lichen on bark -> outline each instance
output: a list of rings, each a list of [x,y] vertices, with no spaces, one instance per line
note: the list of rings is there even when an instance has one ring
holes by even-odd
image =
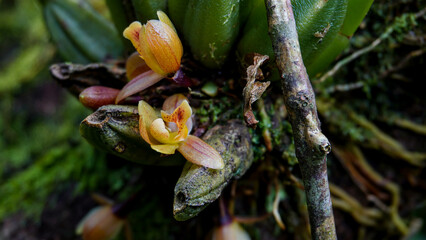
[[[276,56],[276,63],[280,72],[285,104],[288,111],[293,131],[296,150],[296,155],[299,161],[306,193],[312,235],[313,239],[336,239],[335,228],[327,177],[326,156],[331,151],[331,146],[327,138],[322,134],[316,108],[315,97],[313,90],[302,59],[295,21],[290,0],[281,1],[273,0],[265,0],[268,18],[269,32],[272,41],[274,52]]]

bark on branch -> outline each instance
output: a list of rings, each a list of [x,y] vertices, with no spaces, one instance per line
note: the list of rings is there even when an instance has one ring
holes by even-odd
[[[317,112],[314,92],[310,83],[302,58],[298,38],[294,16],[290,0],[265,0],[267,12],[269,31],[276,57],[276,63],[280,72],[285,104],[288,111],[293,131],[296,150],[296,155],[299,161],[306,192],[308,209],[312,235],[312,239],[336,239],[336,235],[327,176],[326,159],[326,155],[331,151],[331,146],[328,140],[321,132]]]

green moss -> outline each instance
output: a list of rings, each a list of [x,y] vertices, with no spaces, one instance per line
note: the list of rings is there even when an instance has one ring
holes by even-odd
[[[237,118],[241,115],[242,111],[241,107],[235,107],[232,100],[226,97],[221,98],[217,99],[214,98],[201,101],[201,106],[195,109],[195,115],[197,120],[204,124],[211,123],[215,123],[220,120],[225,119],[225,115],[227,120]]]

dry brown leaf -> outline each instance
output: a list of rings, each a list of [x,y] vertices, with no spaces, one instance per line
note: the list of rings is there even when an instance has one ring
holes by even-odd
[[[266,55],[255,54],[253,58],[253,64],[248,67],[246,71],[247,73],[247,84],[243,90],[244,104],[244,118],[247,125],[252,128],[256,128],[258,122],[256,119],[252,110],[252,104],[261,97],[265,90],[270,85],[270,81],[264,82],[260,82],[255,80],[263,80],[263,73],[260,67],[263,63],[270,58]]]

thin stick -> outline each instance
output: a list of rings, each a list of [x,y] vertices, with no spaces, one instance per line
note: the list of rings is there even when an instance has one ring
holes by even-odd
[[[328,78],[334,75],[341,68],[350,62],[363,55],[369,52],[375,48],[377,46],[393,32],[393,28],[388,28],[382,35],[370,44],[370,45],[355,52],[354,53],[338,62],[335,66],[321,77],[317,82],[321,83],[322,82],[323,82]]]
[[[331,151],[331,146],[328,140],[322,133],[320,129],[320,123],[318,119],[314,93],[305,68],[301,55],[293,12],[290,0],[265,0],[268,18],[269,32],[271,38],[276,59],[276,63],[280,72],[285,104],[288,112],[293,131],[296,150],[296,155],[299,161],[305,187],[312,235],[312,239],[336,239],[336,235],[327,176],[326,155]]]
[[[357,51],[353,53],[349,56],[345,58],[340,61],[330,70],[321,77],[317,82],[321,83],[322,82],[326,80],[328,78],[332,76],[341,68],[350,62],[365,54],[369,52],[379,45],[382,41],[388,38],[398,26],[398,24],[395,20],[394,24],[390,25],[381,35],[368,46]],[[415,19],[422,17],[426,11],[426,7],[420,11],[419,12],[414,14]],[[412,13],[408,13],[400,17],[401,20],[405,17],[403,16],[408,16]]]

